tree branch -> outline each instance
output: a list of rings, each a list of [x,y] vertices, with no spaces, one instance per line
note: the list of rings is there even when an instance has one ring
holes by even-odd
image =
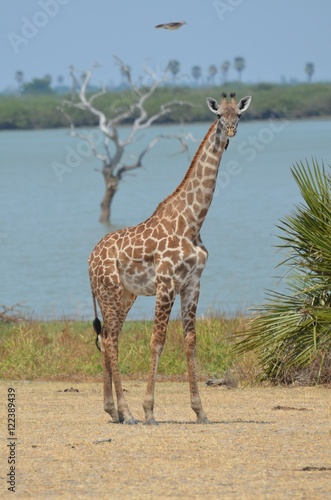
[[[79,98],[84,109],[88,111],[99,119],[99,127],[103,134],[110,139],[114,138],[113,137],[113,132],[112,127],[107,124],[106,114],[96,108],[92,104],[93,100],[93,96],[88,100],[86,96],[86,92],[88,84],[89,83],[93,73],[93,69],[88,71],[87,71],[83,79],[80,91],[79,92]],[[98,96],[104,94],[105,90],[97,93]]]
[[[153,115],[149,117],[144,105],[148,99],[166,78],[166,70],[163,74],[161,78],[150,68],[145,65],[144,69],[146,73],[152,80],[152,85],[145,91],[138,89],[137,85],[132,80],[130,68],[118,57],[114,55],[114,60],[121,70],[122,74],[126,76],[134,95],[138,97],[134,102],[128,103],[128,109],[118,114],[113,118],[107,118],[104,112],[95,107],[93,103],[97,97],[103,95],[106,91],[104,88],[94,94],[88,99],[86,95],[90,81],[96,66],[86,72],[77,70],[71,66],[70,72],[73,82],[73,96],[71,101],[65,100],[61,109],[64,113],[64,105],[69,106],[88,111],[98,118],[100,130],[108,140],[104,143],[108,160],[116,166],[121,160],[125,147],[133,142],[138,132],[149,127],[156,121],[163,116],[171,112],[174,106],[192,105],[187,102],[175,100],[162,105],[159,111]],[[135,112],[139,114],[134,120],[131,131],[127,138],[123,141],[119,138],[117,127],[124,120],[134,116]],[[74,134],[74,125],[68,114],[65,114],[70,123],[72,134],[82,138],[76,131]],[[111,157],[109,147],[109,140],[113,143],[116,151],[112,159]],[[96,157],[102,161],[105,161],[105,157],[96,153]],[[82,75],[82,80],[79,88],[79,82],[77,77],[77,73]]]
[[[179,135],[175,134],[160,134],[151,140],[149,144],[145,147],[139,155],[135,163],[130,165],[124,165],[118,169],[116,176],[121,179],[124,173],[126,173],[130,171],[141,167],[143,158],[160,140],[165,139],[175,139],[179,141],[181,148],[178,152],[173,154],[172,156],[186,152],[188,153],[188,146],[187,139],[191,140],[195,142],[194,137],[190,134]]]
[[[160,118],[173,111],[176,106],[192,106],[187,102],[174,100],[161,105],[157,112],[150,116],[146,109],[146,103],[159,86],[166,80],[167,70],[159,74],[145,64],[144,71],[152,83],[148,86],[140,86],[133,81],[130,68],[118,57],[114,55],[114,61],[127,81],[131,92],[123,103],[125,107],[113,108],[110,116],[98,108],[96,102],[98,98],[104,95],[107,91],[104,87],[89,95],[89,86],[97,65],[84,72],[71,66],[70,73],[72,80],[72,94],[71,99],[64,99],[60,108],[68,121],[71,135],[88,142],[92,155],[103,163],[102,173],[107,187],[107,179],[121,180],[123,175],[142,166],[143,157],[162,139],[177,139],[181,146],[179,153],[188,152],[188,140],[193,138],[189,135],[173,135],[160,134],[150,141],[137,156],[137,160],[131,164],[122,161],[127,146],[133,143],[137,138],[139,132],[149,127]],[[86,111],[98,119],[98,129],[102,134],[103,141],[97,140],[94,132],[77,132],[74,121],[69,112],[70,108]],[[126,138],[120,138],[118,126],[127,119],[132,119],[131,128]],[[119,102],[115,101],[114,105]]]
[[[70,130],[70,135],[73,137],[77,137],[83,140],[88,142],[91,148],[93,155],[99,160],[104,163],[112,164],[112,160],[109,148],[105,141],[107,140],[104,136],[103,138],[105,151],[106,155],[103,155],[97,150],[96,143],[92,135],[87,132],[83,133],[82,132],[78,132],[73,121],[71,117],[65,110],[64,105],[66,102],[56,108],[61,111],[69,122]]]
[[[0,305],[1,310],[3,311],[0,311],[0,321],[7,322],[18,322],[23,320],[24,316],[18,311],[16,310],[23,307],[20,303],[18,303],[11,306]],[[13,314],[7,314],[9,313],[15,313]]]

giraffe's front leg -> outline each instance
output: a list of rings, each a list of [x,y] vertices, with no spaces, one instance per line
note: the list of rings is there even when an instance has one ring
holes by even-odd
[[[210,423],[203,409],[198,389],[196,360],[196,336],[195,327],[196,311],[199,295],[199,282],[193,282],[184,289],[181,293],[181,301],[182,317],[184,332],[185,351],[187,360],[188,368],[190,390],[191,406],[197,416],[197,423]]]
[[[172,307],[175,297],[175,292],[172,281],[173,280],[163,280],[158,284],[156,296],[156,301],[154,325],[151,341],[151,362],[149,375],[146,394],[143,405],[145,416],[145,424],[153,425],[157,424],[154,417],[154,398],[155,382],[158,364],[164,345],[167,327]]]

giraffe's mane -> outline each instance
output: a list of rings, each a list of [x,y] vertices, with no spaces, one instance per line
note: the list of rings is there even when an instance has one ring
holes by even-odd
[[[184,177],[180,183],[174,191],[167,197],[161,202],[159,204],[156,209],[152,215],[153,215],[176,196],[182,189],[190,175],[201,155],[206,143],[210,136],[213,130],[217,126],[218,120],[216,120],[210,127],[208,131],[202,141],[194,156],[188,169]]]

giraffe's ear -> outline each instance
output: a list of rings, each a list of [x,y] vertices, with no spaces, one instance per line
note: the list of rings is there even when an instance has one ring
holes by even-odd
[[[242,98],[237,105],[241,113],[245,111],[246,111],[249,106],[251,102],[252,98],[251,96],[247,96],[243,98]]]
[[[217,113],[219,108],[219,106],[216,100],[212,98],[208,97],[206,98],[207,104],[209,108],[213,113]]]

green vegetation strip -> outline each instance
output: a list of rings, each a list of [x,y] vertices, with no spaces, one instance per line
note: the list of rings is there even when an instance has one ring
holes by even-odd
[[[146,108],[149,113],[155,113],[161,105],[173,100],[188,101],[192,106],[179,106],[176,110],[160,119],[157,123],[176,123],[184,121],[188,122],[211,121],[212,117],[205,103],[205,99],[208,95],[219,99],[220,92],[225,91],[229,93],[235,91],[239,96],[253,95],[253,104],[245,115],[245,119],[259,119],[282,118],[292,119],[331,116],[331,83],[319,83],[301,84],[288,86],[263,83],[252,85],[240,84],[236,82],[225,85],[205,88],[175,87],[170,86],[159,88],[151,97],[146,104]],[[68,127],[68,121],[58,108],[65,97],[70,99],[70,96],[55,95],[18,96],[4,95],[0,96],[0,130],[11,129],[39,129]],[[110,117],[129,106],[132,101],[132,95],[129,90],[120,92],[108,92],[93,101],[95,106],[102,110]],[[97,126],[97,121],[95,117],[85,112],[78,110],[73,110],[71,116],[77,126]]]
[[[1,323],[0,328],[0,378],[5,379],[53,380],[65,379],[81,380],[101,376],[101,353],[95,348],[95,336],[91,323],[70,321],[39,322],[31,321],[17,324]],[[253,354],[236,359],[232,349],[236,333],[245,329],[245,318],[238,316],[230,319],[220,316],[211,318],[200,319],[197,323],[197,362],[201,378],[222,376],[230,371],[237,381],[242,378],[253,379],[256,374],[256,367]],[[147,375],[149,368],[150,350],[149,346],[154,323],[145,321],[126,322],[121,336],[119,350],[120,367],[122,374],[135,378]],[[169,324],[166,342],[160,363],[158,373],[164,376],[178,377],[186,375],[187,369],[183,343],[182,322],[174,320]]]

